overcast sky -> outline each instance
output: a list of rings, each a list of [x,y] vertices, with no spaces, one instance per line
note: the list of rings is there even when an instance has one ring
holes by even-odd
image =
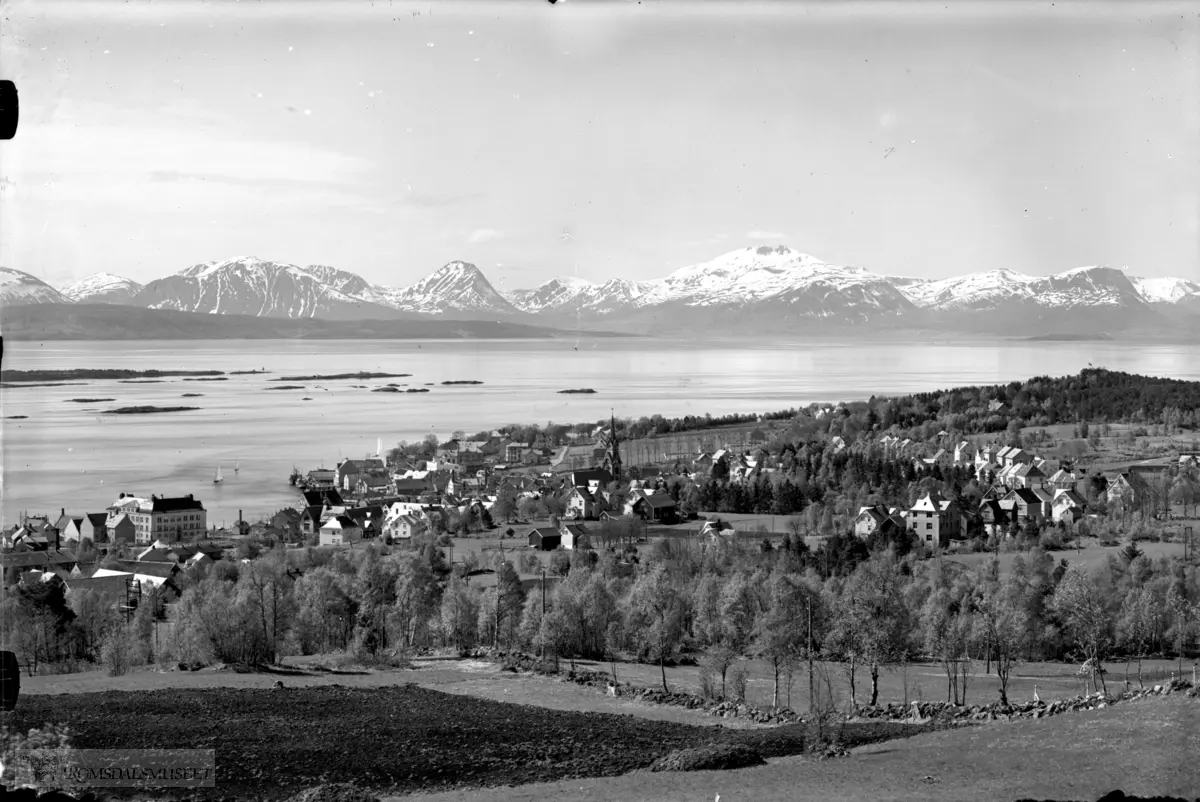
[[[22,94],[21,124],[16,140],[0,143],[0,262],[61,285],[101,270],[147,281],[196,263],[242,255],[351,270],[378,284],[407,285],[453,258],[477,263],[500,289],[531,286],[554,276],[650,278],[749,244],[787,244],[831,263],[860,265],[882,274],[940,277],[1004,267],[1040,275],[1089,264],[1124,266],[1137,275],[1200,278],[1200,36],[1196,3],[1054,4],[786,4],[492,0],[482,4],[441,2],[75,3],[30,0],[6,3],[0,65]]]

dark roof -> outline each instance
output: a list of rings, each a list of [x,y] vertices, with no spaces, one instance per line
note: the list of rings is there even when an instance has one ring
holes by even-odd
[[[584,487],[577,487],[572,488],[572,494],[577,493],[583,497],[587,502],[594,502],[595,500],[592,494]]]
[[[1030,504],[1042,504],[1044,500],[1038,496],[1038,494],[1031,489],[1027,488],[1021,488],[1014,491],[1009,495]]]
[[[175,561],[170,558],[170,550],[163,548],[153,548],[141,554],[137,559],[138,563],[147,562],[170,563]]]
[[[398,479],[395,483],[397,493],[402,494],[423,493],[432,489],[430,483],[425,480],[419,479]],[[443,482],[443,488],[445,483]]]
[[[190,496],[169,498],[163,497],[153,497],[151,501],[151,508],[152,512],[170,512],[196,510],[201,511],[205,510],[202,503]]]
[[[119,560],[116,570],[168,579],[180,571],[178,563],[152,562],[146,562]]]
[[[359,528],[357,523],[351,518],[343,514],[336,516],[336,521],[343,529],[354,528]]]
[[[641,498],[654,508],[659,508],[676,507],[676,502],[669,494],[655,493],[645,495]]]
[[[0,554],[0,564],[5,568],[17,567],[22,568],[28,568],[40,566],[61,565],[76,563],[76,557],[73,553],[64,550],[56,551],[51,549],[38,551],[16,552]]]
[[[553,536],[556,537],[560,535],[559,530],[549,527],[544,527],[540,528],[536,528],[530,532],[532,534],[536,534],[542,537],[549,537]]]
[[[382,506],[374,505],[347,510],[346,515],[353,519],[356,523],[361,523],[368,520],[373,521],[380,521],[383,517],[383,510]]]
[[[579,487],[585,487],[592,481],[597,481],[602,485],[606,485],[613,481],[613,477],[609,471],[602,469],[593,469],[591,470],[579,470],[571,472],[571,481],[574,486]],[[599,449],[600,453],[603,454],[603,449]]]
[[[301,519],[307,516],[309,518],[315,521],[319,521],[324,508],[322,505],[313,505],[311,506],[307,506],[301,515]]]
[[[1166,471],[1170,466],[1164,463],[1157,464],[1145,464],[1131,465],[1128,469],[1130,473],[1156,473]]]
[[[77,578],[67,578],[65,582],[69,593],[80,593],[90,590],[94,591],[104,596],[123,597],[126,592],[126,581],[133,575],[122,574],[99,577]]]
[[[331,506],[340,506],[344,503],[337,490],[332,488],[327,489],[309,490],[303,492],[305,500],[306,506],[322,506],[327,501]]]
[[[86,515],[87,520],[96,528],[104,528],[107,521],[107,513],[91,513]]]
[[[1008,511],[1003,507],[997,499],[990,499],[982,503],[980,508],[981,512],[985,509],[990,510],[992,514],[994,523],[1007,522],[1009,515]]]
[[[888,515],[886,511],[882,511],[876,506],[862,508],[857,518],[858,518],[865,514],[870,516],[878,523],[880,523],[887,519]]]

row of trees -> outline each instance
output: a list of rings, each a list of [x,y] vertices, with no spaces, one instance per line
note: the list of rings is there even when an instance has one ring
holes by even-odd
[[[250,562],[218,561],[205,578],[190,577],[166,627],[156,623],[163,609],[151,595],[130,619],[92,592],[66,599],[55,581],[19,589],[4,601],[7,643],[29,664],[67,659],[106,661],[115,672],[144,661],[271,663],[288,654],[352,653],[360,662],[395,661],[422,648],[441,647],[462,651],[483,645],[565,659],[614,659],[620,655],[656,664],[667,688],[667,666],[686,656],[701,657],[725,694],[727,674],[746,658],[759,658],[772,668],[777,706],[795,674],[813,661],[829,661],[843,673],[851,704],[877,703],[881,670],[919,660],[934,661],[946,675],[947,701],[963,702],[980,667],[997,677],[1002,701],[1015,665],[1028,659],[1072,660],[1092,667],[1092,681],[1105,687],[1104,661],[1119,656],[1139,661],[1149,655],[1181,654],[1194,643],[1200,621],[1200,578],[1196,568],[1163,558],[1153,562],[1132,546],[1096,569],[1070,565],[1038,550],[1016,559],[1004,575],[991,560],[969,570],[948,560],[919,560],[882,541],[875,550],[846,559],[847,550],[867,551],[855,538],[833,538],[816,553],[791,538],[785,547],[767,549],[737,545],[703,548],[685,541],[663,541],[631,563],[630,550],[563,556],[556,580],[523,583],[513,564],[497,555],[485,580],[452,571],[432,542],[402,553],[371,547],[353,552],[293,551],[272,548]]]

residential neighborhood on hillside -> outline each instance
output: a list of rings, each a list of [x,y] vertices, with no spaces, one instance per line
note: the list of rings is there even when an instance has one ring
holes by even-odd
[[[163,600],[178,596],[180,571],[197,575],[250,538],[300,547],[354,548],[372,543],[401,548],[496,532],[532,553],[609,551],[622,539],[614,531],[640,533],[628,547],[655,537],[687,537],[705,549],[765,542],[785,531],[813,540],[842,536],[872,544],[889,542],[935,554],[991,547],[1050,531],[1072,531],[1138,510],[1144,515],[1170,515],[1171,502],[1195,505],[1200,498],[1196,452],[1181,449],[1175,458],[1132,465],[1123,470],[1089,471],[1070,459],[1040,456],[1034,448],[940,430],[923,439],[888,432],[879,436],[829,434],[797,444],[762,420],[750,427],[698,432],[690,442],[716,447],[680,454],[680,437],[639,438],[631,449],[620,433],[631,426],[613,419],[586,432],[560,432],[561,445],[542,432],[520,440],[498,431],[406,446],[292,475],[299,503],[252,522],[241,517],[227,530],[210,526],[202,500],[192,495],[174,498],[121,492],[103,512],[61,510],[58,516],[28,515],[0,534],[0,560],[7,585],[62,581],[69,593],[88,589],[133,605],[145,589],[156,589]],[[816,465],[893,477],[909,489],[889,501],[874,493],[858,506],[825,507],[804,497],[804,476]],[[797,412],[793,422],[830,423],[851,414],[845,406],[815,405]]]

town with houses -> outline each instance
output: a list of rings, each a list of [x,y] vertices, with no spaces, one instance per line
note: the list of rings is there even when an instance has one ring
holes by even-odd
[[[6,585],[62,581],[68,594],[91,589],[132,609],[149,588],[177,598],[180,572],[202,572],[250,537],[300,547],[353,548],[370,542],[403,547],[429,535],[450,546],[450,537],[492,532],[515,539],[518,525],[524,532],[511,548],[537,553],[601,549],[596,530],[609,522],[637,521],[643,534],[692,537],[703,548],[739,541],[755,543],[780,533],[782,526],[749,525],[699,510],[697,488],[716,477],[733,486],[766,481],[783,470],[780,453],[770,450],[764,431],[709,431],[694,443],[724,445],[682,454],[677,439],[665,438],[622,443],[616,418],[565,445],[550,444],[542,434],[530,442],[515,442],[496,430],[486,438],[456,438],[437,445],[428,459],[418,459],[398,449],[358,459],[344,458],[333,469],[294,470],[290,479],[299,496],[297,505],[254,523],[240,519],[231,527],[219,529],[208,521],[202,500],[191,494],[172,498],[121,492],[103,512],[60,509],[58,516],[22,514],[22,520],[0,534],[0,557]],[[963,477],[986,489],[976,505],[929,488],[908,506],[867,505],[841,517],[844,533],[862,540],[905,533],[932,554],[958,550],[971,538],[1009,539],[1023,526],[1068,526],[1089,516],[1084,483],[1100,480],[1107,506],[1153,508],[1160,502],[1153,479],[1169,466],[1159,462],[1097,477],[1066,462],[1044,458],[1020,447],[970,441],[942,431],[928,443],[887,434],[848,443],[838,435],[821,444],[831,454],[858,450],[899,464],[913,476]],[[1178,458],[1181,467],[1196,467],[1200,454],[1183,452]],[[809,413],[818,420],[838,408],[815,406]],[[637,452],[639,464],[625,465],[622,451]]]

